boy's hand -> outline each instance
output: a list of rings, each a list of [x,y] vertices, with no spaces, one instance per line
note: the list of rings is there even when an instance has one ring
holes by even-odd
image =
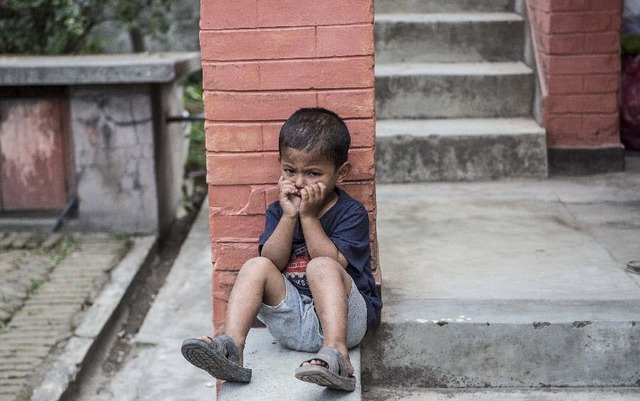
[[[279,199],[280,205],[283,211],[283,214],[292,217],[297,217],[301,203],[301,197],[300,193],[292,182],[288,180],[281,176],[278,183],[279,191]]]
[[[307,186],[300,191],[301,195],[301,202],[299,212],[301,217],[316,217],[322,208],[327,197],[326,186],[322,183],[317,183],[315,184],[311,184]]]

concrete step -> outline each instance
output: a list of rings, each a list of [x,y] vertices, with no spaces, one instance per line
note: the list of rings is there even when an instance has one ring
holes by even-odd
[[[547,163],[545,131],[532,119],[520,118],[518,119],[458,119],[436,120],[378,120],[376,130],[376,164],[378,181],[383,183],[490,180],[519,177],[547,177]]]
[[[532,70],[522,62],[505,62],[503,63],[404,63],[377,65],[375,86],[376,94],[376,110],[378,119],[420,119],[443,118],[483,118],[529,116],[534,92],[534,80]]]
[[[604,400],[621,401],[638,401],[638,388],[589,388],[575,389],[559,388],[537,389],[470,389],[460,390],[405,388],[370,387],[363,394],[363,401],[490,401],[559,401],[600,401]]]
[[[465,62],[488,61],[516,61],[522,59],[524,46],[524,19],[516,13],[474,13],[453,13],[413,14],[409,13],[389,14],[375,14],[376,63],[411,62]]]
[[[591,387],[638,386],[640,382],[640,308],[640,276],[625,271],[626,262],[638,258],[640,215],[640,173],[619,173],[599,176],[473,183],[377,184],[377,225],[380,265],[384,273],[382,324],[362,345],[363,386],[484,387]]]
[[[382,323],[370,340],[363,345],[363,381],[377,385],[442,388],[535,387],[603,387],[637,386],[640,381],[640,311],[635,306],[638,299],[605,301],[589,300],[438,300],[432,299],[395,302],[386,305]]]
[[[423,0],[375,0],[375,10],[376,14],[387,13],[428,13],[461,12],[469,11],[486,12],[498,12],[511,11],[514,7],[513,0],[431,0],[427,1]]]

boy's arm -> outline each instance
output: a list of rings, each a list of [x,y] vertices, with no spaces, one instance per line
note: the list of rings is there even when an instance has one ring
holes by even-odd
[[[277,268],[281,271],[286,267],[289,261],[292,249],[292,240],[297,218],[285,215],[283,215],[279,221],[275,229],[269,238],[262,247],[261,256],[265,257],[272,261]]]
[[[311,258],[322,257],[329,257],[337,261],[345,270],[349,263],[346,258],[329,237],[324,230],[318,217],[315,216],[301,217],[301,225],[304,235],[308,251]]]
[[[292,248],[292,242],[296,224],[298,217],[298,210],[301,200],[293,183],[285,179],[281,176],[278,183],[280,205],[283,212],[274,231],[262,247],[261,256],[265,257],[271,260],[277,268],[281,271],[286,267],[290,259]]]
[[[346,258],[325,232],[318,215],[328,195],[326,192],[327,188],[321,183],[306,186],[301,192],[302,199],[299,213],[301,225],[308,251],[311,258],[322,257],[329,257],[336,260],[345,270],[349,263]]]

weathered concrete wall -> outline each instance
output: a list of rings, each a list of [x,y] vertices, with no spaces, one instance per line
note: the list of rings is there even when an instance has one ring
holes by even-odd
[[[180,116],[183,112],[183,88],[176,82],[155,86],[152,93],[153,108],[156,109],[154,122],[155,142],[156,182],[159,194],[158,201],[158,206],[160,218],[159,232],[165,232],[169,227],[177,211],[181,210],[183,201],[182,187],[185,163],[189,145],[188,124],[175,122],[171,123],[166,122],[166,116]]]
[[[84,228],[94,230],[110,230],[129,232],[154,232],[158,231],[158,192],[155,178],[152,109],[149,85],[107,88],[80,87],[73,90],[70,103],[77,191],[80,203],[80,220]]]

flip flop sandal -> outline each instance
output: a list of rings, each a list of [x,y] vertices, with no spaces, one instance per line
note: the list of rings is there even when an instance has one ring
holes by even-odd
[[[295,377],[300,380],[316,384],[330,388],[346,391],[355,391],[356,378],[348,373],[348,363],[346,359],[339,350],[333,347],[323,346],[320,350],[317,355],[303,363],[315,360],[320,360],[327,364],[328,368],[320,365],[310,365],[298,367],[295,372]]]
[[[194,338],[185,340],[182,345],[181,352],[185,359],[195,366],[204,370],[212,376],[218,379],[223,380],[246,383],[250,382],[252,373],[251,369],[242,367],[239,363],[239,355],[238,350],[232,338],[228,336],[213,337],[211,344],[199,339]]]

